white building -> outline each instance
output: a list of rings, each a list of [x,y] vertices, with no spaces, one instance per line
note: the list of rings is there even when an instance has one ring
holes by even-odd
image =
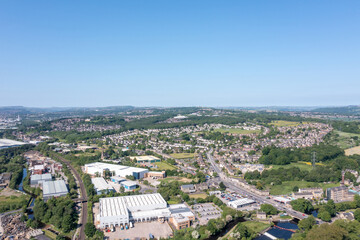
[[[85,164],[84,168],[84,172],[91,175],[95,175],[104,176],[105,171],[110,171],[111,174],[115,176],[125,177],[130,175],[135,177],[135,179],[141,179],[145,177],[145,175],[148,171],[148,169],[133,167],[126,166],[114,164],[95,162],[96,163]]]
[[[251,199],[245,198],[241,198],[243,199],[240,199],[233,201],[228,202],[228,206],[235,208],[239,208],[255,203],[255,201]]]
[[[30,185],[36,185],[40,183],[42,184],[43,182],[48,181],[52,181],[52,175],[49,173],[45,173],[47,174],[41,174],[31,175],[30,178]]]
[[[104,193],[115,192],[114,188],[109,184],[105,181],[105,179],[101,177],[96,177],[98,178],[92,178],[91,181],[94,186],[95,190],[97,193],[99,195]]]
[[[135,222],[140,222],[154,220],[160,218],[164,218],[166,219],[170,217],[170,211],[167,207],[167,203],[159,193],[153,194],[137,195],[118,197],[104,198],[100,198],[99,203],[99,214],[97,218],[100,228],[106,228],[112,225],[116,227],[122,225],[129,224],[130,221]]]
[[[68,189],[66,185],[64,180],[57,180],[55,181],[49,181],[43,182],[43,198],[44,200],[48,200],[49,198],[56,197],[66,196],[68,192]]]

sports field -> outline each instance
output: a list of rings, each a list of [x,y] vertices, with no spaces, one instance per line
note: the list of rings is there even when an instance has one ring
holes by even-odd
[[[174,154],[170,154],[170,156],[176,159],[185,159],[194,158],[195,156],[195,154],[193,153],[172,153]]]
[[[219,132],[223,133],[227,132],[225,133],[238,134],[248,134],[259,133],[262,131],[260,130],[247,130],[240,128],[221,128],[213,130]]]
[[[208,195],[204,193],[200,193],[198,194],[189,194],[190,199],[191,198],[196,198],[194,199],[200,198],[205,199],[207,196]]]
[[[177,168],[165,162],[157,162],[154,164],[158,166],[157,170],[173,170]]]

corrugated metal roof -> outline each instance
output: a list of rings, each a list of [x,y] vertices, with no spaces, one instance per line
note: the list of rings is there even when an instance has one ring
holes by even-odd
[[[68,192],[68,190],[67,188],[64,180],[57,180],[55,181],[48,181],[43,183],[43,195],[53,195]]]

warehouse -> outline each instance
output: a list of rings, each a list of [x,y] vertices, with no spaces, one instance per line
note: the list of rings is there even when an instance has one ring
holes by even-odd
[[[113,176],[110,178],[112,182],[119,184],[124,181],[126,181],[126,179],[121,177],[115,176]]]
[[[31,175],[30,180],[30,185],[36,185],[40,183],[42,183],[46,181],[52,181],[52,175],[49,173],[45,173],[47,174],[41,174]]]
[[[0,139],[0,149],[3,149],[13,147],[21,146],[25,144],[26,144],[26,143],[13,140],[7,139]]]
[[[43,199],[46,200],[47,200],[53,197],[57,197],[66,196],[68,192],[68,190],[64,180],[58,180],[54,181],[49,181],[43,182]]]
[[[249,205],[253,203],[255,203],[255,201],[251,199],[245,198],[241,198],[243,199],[240,199],[233,201],[228,202],[228,206],[235,208],[239,208]]]
[[[96,178],[92,178],[91,181],[94,186],[95,190],[97,193],[97,195],[110,193],[111,192],[115,192],[114,188],[106,182],[104,178],[100,177]]]
[[[94,162],[96,163],[85,164],[84,168],[84,172],[88,174],[93,175],[105,176],[105,173],[108,171],[111,175],[116,176],[124,177],[129,176],[134,176],[135,179],[141,179],[145,177],[145,175],[148,171],[148,169],[132,167],[114,164],[103,163],[99,162]]]
[[[153,194],[137,195],[118,197],[104,198],[100,198],[99,203],[99,214],[97,217],[98,222],[97,223],[100,228],[106,228],[112,225],[116,227],[122,225],[129,224],[129,222],[138,222],[149,221],[161,218],[168,219],[170,216],[170,211],[167,207],[167,203],[159,193]]]
[[[130,157],[131,160],[135,160],[136,158],[136,162],[139,163],[153,163],[162,161],[158,158],[153,156],[133,156],[135,157]]]
[[[122,181],[120,184],[127,190],[133,190],[137,188],[137,183],[133,181]]]

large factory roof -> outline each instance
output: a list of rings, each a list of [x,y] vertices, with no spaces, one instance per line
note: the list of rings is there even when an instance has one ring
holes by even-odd
[[[43,183],[43,195],[56,195],[56,194],[68,192],[68,190],[67,188],[64,180],[58,180],[54,181],[47,181]]]
[[[104,217],[124,215],[128,215],[128,210],[132,211],[136,211],[141,208],[148,206],[155,206],[148,211],[155,210],[157,205],[163,205],[166,209],[167,203],[159,193],[153,194],[135,195],[118,197],[104,198],[100,198],[100,215]]]
[[[102,171],[103,170],[107,169],[111,171],[116,171],[125,170],[135,172],[149,171],[147,169],[143,168],[131,167],[122,165],[105,163],[99,162],[93,162],[95,163],[85,164],[85,169],[91,168],[95,168]]]
[[[18,146],[26,144],[27,143],[22,142],[9,139],[0,139],[0,149],[2,148],[6,148],[11,147]]]
[[[98,191],[105,190],[111,190],[114,188],[106,182],[104,178],[100,177],[96,177],[98,178],[92,178],[91,180],[94,186]]]

